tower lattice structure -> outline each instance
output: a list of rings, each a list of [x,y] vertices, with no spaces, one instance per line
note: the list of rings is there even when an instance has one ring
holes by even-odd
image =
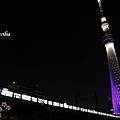
[[[100,11],[102,17],[101,18],[101,25],[104,35],[102,39],[103,39],[103,43],[105,46],[107,55],[108,63],[109,71],[110,79],[111,87],[112,99],[113,113],[119,115],[120,115],[120,69],[116,54],[114,46],[114,38],[112,34],[110,32],[109,28],[109,24],[106,20],[106,17],[104,17],[103,12],[101,1],[102,0],[97,0],[99,5]]]
[[[101,19],[101,25],[104,35],[102,39],[103,39],[103,44],[105,45],[107,56],[108,62],[109,72],[110,78],[111,88],[112,98],[113,114],[115,114],[120,115],[120,69],[116,54],[114,46],[114,38],[112,34],[110,33],[109,26],[108,22],[106,21],[106,17],[102,16]]]

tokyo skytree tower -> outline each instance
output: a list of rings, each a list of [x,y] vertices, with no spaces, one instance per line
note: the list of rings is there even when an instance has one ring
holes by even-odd
[[[102,39],[103,40],[103,44],[105,45],[107,56],[108,62],[109,72],[110,78],[111,88],[112,98],[113,114],[120,115],[120,70],[116,54],[114,47],[114,39],[112,34],[110,33],[109,26],[108,22],[106,21],[106,17],[103,16],[103,11],[101,3],[101,0],[97,0],[99,5],[101,16],[101,27],[103,31],[104,35]]]

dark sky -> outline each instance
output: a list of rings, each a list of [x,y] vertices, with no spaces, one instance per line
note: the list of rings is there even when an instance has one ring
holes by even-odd
[[[1,3],[0,8],[0,33],[7,31],[12,35],[9,37],[4,37],[0,36],[0,84],[8,86],[14,79],[20,83],[27,85],[39,84],[44,91],[45,96],[72,103],[75,103],[75,96],[79,92],[80,96],[87,97],[94,96],[94,92],[97,92],[99,108],[101,110],[105,110],[108,106],[108,102],[107,98],[110,93],[110,87],[107,60],[105,48],[102,43],[102,39],[103,34],[101,29],[100,16],[97,0],[89,0],[83,1],[73,0],[75,1],[64,0],[48,1],[42,0],[38,3],[32,2],[26,3],[15,1],[17,2],[6,1]],[[110,30],[114,35],[116,40],[115,43],[116,52],[119,60],[120,60],[120,38],[119,34],[120,20],[120,14],[117,14],[120,12],[119,1],[107,0],[102,2],[103,4],[104,12],[107,19],[110,24]],[[85,107],[95,108],[95,101],[86,101],[78,104]]]

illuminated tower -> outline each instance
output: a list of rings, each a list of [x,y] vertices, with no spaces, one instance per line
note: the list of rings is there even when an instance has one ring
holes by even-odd
[[[111,87],[112,99],[113,113],[119,115],[120,115],[120,70],[116,54],[114,47],[114,40],[113,36],[110,32],[109,29],[109,25],[107,21],[106,22],[106,17],[103,16],[103,12],[101,2],[100,0],[97,0],[100,8],[100,12],[102,16],[101,19],[101,23],[102,23],[101,25],[104,35],[102,39],[103,39],[103,44],[105,45],[106,49],[107,56],[108,60],[108,64],[110,77]]]

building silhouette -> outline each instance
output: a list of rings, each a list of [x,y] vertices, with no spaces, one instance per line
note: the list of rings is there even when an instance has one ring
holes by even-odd
[[[92,119],[96,120],[101,119],[107,118],[114,119],[120,118],[120,116],[115,115],[108,113],[104,113],[104,112],[91,109],[87,108],[83,108],[75,105],[74,104],[66,103],[62,101],[56,101],[58,100],[42,97],[44,98],[35,95],[33,94],[29,94],[25,92],[21,92],[21,91],[15,89],[7,88],[0,86],[0,104],[4,102],[5,103],[10,106],[11,109],[9,110],[4,109],[2,113],[1,111],[1,115],[0,119],[9,118],[15,118],[19,120],[58,120],[78,120],[83,119],[87,120]]]

